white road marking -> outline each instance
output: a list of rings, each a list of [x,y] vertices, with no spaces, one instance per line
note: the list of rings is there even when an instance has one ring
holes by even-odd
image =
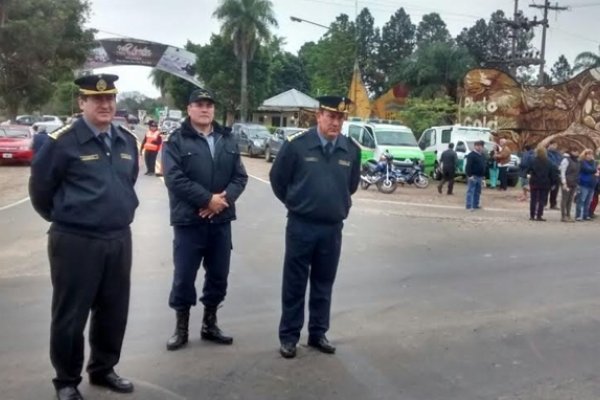
[[[353,197],[353,201],[374,202],[374,203],[389,204],[405,206],[411,206],[423,208],[449,209],[460,210],[465,210],[465,206],[445,205],[427,204],[407,202],[392,200],[377,199],[359,198]],[[499,208],[495,208],[485,207],[484,210],[486,211],[501,212],[511,212],[522,213],[524,210],[510,210]],[[261,178],[251,174],[248,174],[250,177],[266,184],[270,184],[270,181]]]
[[[30,200],[29,196],[18,201],[7,205],[2,207],[0,207],[0,211],[3,211],[11,208],[18,205],[26,202]]]
[[[256,176],[249,174],[248,175],[248,176],[266,184],[270,184],[270,181],[266,180]]]

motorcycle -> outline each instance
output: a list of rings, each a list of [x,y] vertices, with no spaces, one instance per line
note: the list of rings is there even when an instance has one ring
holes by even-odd
[[[414,184],[417,188],[426,189],[429,185],[429,178],[422,172],[422,168],[418,165],[414,165],[413,163],[394,163],[394,171],[398,181],[401,185],[408,184]]]
[[[368,160],[363,166],[361,174],[361,188],[367,190],[373,183],[381,193],[391,194],[396,190],[398,185],[398,181],[393,164],[393,156],[387,152],[382,155],[385,159],[385,171],[382,172],[376,160]]]

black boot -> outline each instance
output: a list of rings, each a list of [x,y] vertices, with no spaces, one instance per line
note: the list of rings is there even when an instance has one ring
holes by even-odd
[[[176,326],[174,334],[170,337],[167,343],[167,350],[172,351],[176,350],[184,346],[188,342],[189,322],[189,310],[183,311],[176,311]]]
[[[205,307],[204,311],[204,315],[202,327],[201,332],[201,337],[202,339],[214,342],[220,344],[230,345],[233,341],[232,337],[224,335],[223,333],[217,325],[217,318],[216,314],[217,310],[217,307]]]

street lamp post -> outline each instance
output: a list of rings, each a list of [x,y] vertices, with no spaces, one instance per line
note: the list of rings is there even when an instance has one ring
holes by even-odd
[[[328,30],[329,28],[329,27],[318,23],[300,18],[294,16],[290,16],[290,19],[294,22],[305,22],[314,25],[324,28]]]

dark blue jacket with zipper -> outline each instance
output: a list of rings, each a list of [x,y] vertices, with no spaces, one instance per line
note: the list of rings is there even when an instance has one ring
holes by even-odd
[[[169,191],[171,225],[187,225],[209,223],[225,223],[236,219],[235,202],[244,190],[248,180],[247,174],[241,160],[237,145],[230,129],[213,122],[214,148],[214,158],[211,154],[207,139],[192,127],[188,118],[183,122],[181,127],[173,132],[164,144],[163,165],[165,183]],[[229,207],[211,219],[199,217],[199,210],[207,207],[212,195],[226,191],[226,197]]]

